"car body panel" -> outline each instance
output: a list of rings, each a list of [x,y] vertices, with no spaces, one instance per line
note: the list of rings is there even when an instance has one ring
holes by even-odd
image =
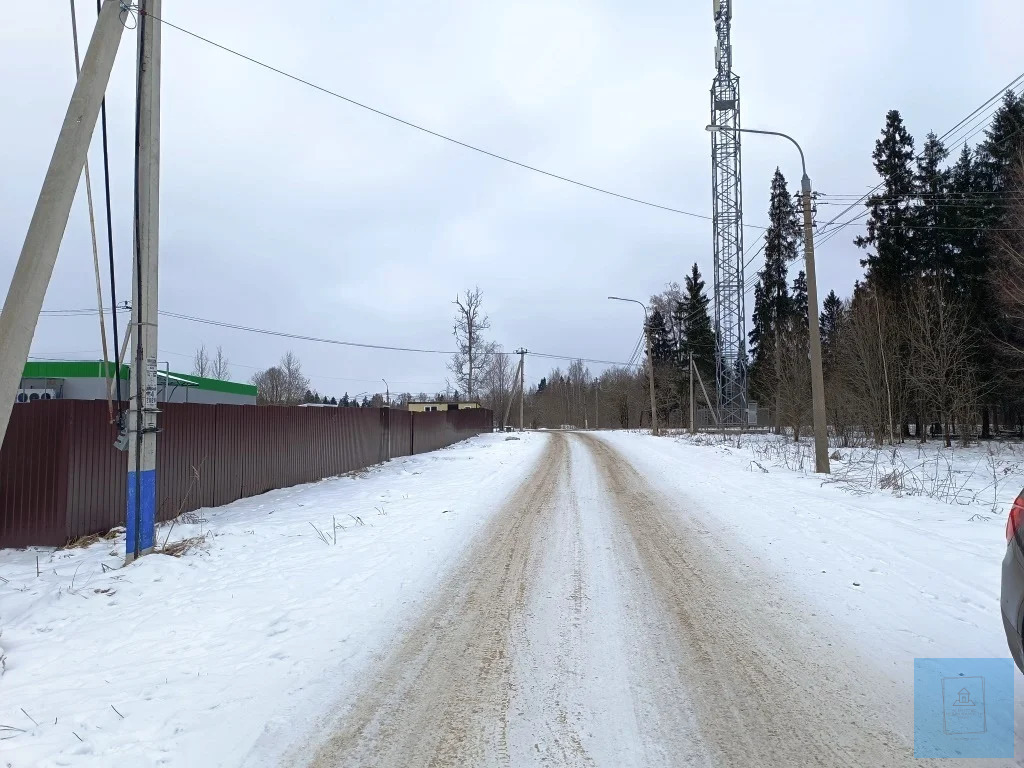
[[[1022,625],[1024,625],[1024,548],[1022,548],[1019,533],[1008,542],[1002,565],[1001,592],[1001,610],[1009,648],[1017,667],[1024,673],[1024,647],[1022,647]]]

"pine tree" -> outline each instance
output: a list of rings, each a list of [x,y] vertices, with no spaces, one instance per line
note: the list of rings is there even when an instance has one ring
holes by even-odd
[[[792,327],[801,332],[807,332],[809,325],[809,313],[807,283],[805,271],[800,270],[792,285],[791,311]]]
[[[775,400],[778,374],[778,361],[775,353],[792,312],[792,302],[787,283],[788,264],[797,258],[802,235],[797,207],[790,194],[783,174],[777,168],[772,180],[769,210],[769,226],[765,233],[765,263],[758,276],[755,288],[752,328],[748,335],[752,358],[750,369],[751,390],[755,397],[765,402]]]
[[[546,389],[548,384],[546,377],[542,377],[537,387],[537,394],[539,395],[543,393]]]
[[[823,368],[826,379],[836,370],[839,342],[845,311],[843,303],[833,289],[824,300],[822,312],[820,318],[820,327]]]
[[[347,390],[343,395],[340,401],[339,405],[342,407],[349,407],[350,405],[349,395],[348,395]]]
[[[998,258],[997,230],[1006,226],[1007,204],[1020,196],[1015,193],[1014,165],[1024,151],[1024,98],[1009,90],[993,116],[984,141],[977,147],[975,203],[978,216],[976,225],[980,228],[977,258],[969,284],[967,300],[970,315],[981,332],[974,357],[983,391],[997,392],[1015,399],[1020,397],[1019,385],[1015,379],[1007,379],[999,364],[1005,349],[1008,327],[992,309],[995,304],[995,296],[992,287],[994,268]],[[982,408],[982,437],[991,437],[989,407]]]
[[[867,270],[867,282],[881,291],[894,296],[905,295],[918,268],[914,260],[913,241],[915,175],[912,165],[914,158],[914,141],[904,125],[899,110],[889,110],[881,137],[877,140],[873,154],[874,166],[881,179],[881,188],[865,202],[869,212],[866,235],[856,237],[855,244],[869,251],[868,255],[861,263]]]
[[[704,378],[713,379],[715,371],[715,334],[709,311],[710,300],[705,291],[705,285],[697,264],[695,262],[685,280],[684,297],[677,310],[680,316],[680,327],[683,340],[680,349],[680,364],[685,369],[688,365],[689,354],[693,355],[694,363]]]
[[[951,171],[943,167],[949,153],[942,141],[933,133],[929,131],[916,162],[915,181],[917,204],[914,212],[915,256],[918,274],[939,280],[946,285],[951,281],[952,266],[947,227],[950,212],[947,196],[950,190]]]
[[[302,399],[302,403],[309,404],[315,402],[313,393],[308,389],[306,389]]]
[[[985,278],[984,261],[984,240],[981,227],[984,215],[983,204],[979,202],[979,196],[980,179],[974,154],[965,143],[956,162],[950,171],[945,222],[947,228],[945,232],[950,262],[949,269],[950,297],[969,306],[979,287],[977,283]]]
[[[664,317],[659,309],[654,309],[650,314],[648,321],[647,329],[650,339],[651,352],[656,370],[672,364],[677,359],[670,330],[666,325]]]

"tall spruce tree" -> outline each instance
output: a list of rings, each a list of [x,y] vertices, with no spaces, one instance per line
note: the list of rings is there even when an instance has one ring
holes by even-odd
[[[801,333],[807,332],[809,324],[808,286],[805,272],[800,270],[793,282],[791,292],[791,302],[792,308],[791,317],[792,329]]]
[[[1014,166],[1024,151],[1024,98],[1008,90],[985,133],[986,139],[977,147],[975,206],[979,214],[977,224],[983,230],[977,250],[978,257],[969,287],[968,305],[980,331],[977,352],[978,375],[984,391],[1000,395],[1006,400],[1019,400],[1022,394],[1019,382],[1003,375],[999,362],[1005,350],[1007,326],[992,309],[994,305],[993,276],[998,255],[997,230],[1005,226],[1008,203],[1020,195],[1015,193]],[[990,410],[986,404],[982,411],[982,436],[991,437]]]
[[[867,282],[874,288],[894,296],[904,296],[918,268],[914,260],[913,240],[915,176],[913,167],[914,155],[914,141],[904,125],[899,110],[889,110],[881,137],[877,140],[873,154],[874,166],[881,179],[881,188],[865,201],[869,212],[866,229],[868,234],[855,238],[855,244],[869,251],[868,255],[861,263],[867,270]]]
[[[827,379],[837,368],[839,342],[842,331],[845,309],[842,301],[832,289],[824,300],[820,321],[820,328],[823,370]]]
[[[659,309],[654,309],[649,315],[647,331],[650,335],[651,351],[656,369],[674,364],[677,358],[676,352],[672,340],[672,334],[665,321],[664,317]]]
[[[944,165],[949,153],[942,141],[932,132],[928,132],[917,160],[914,180],[917,200],[914,219],[915,257],[918,273],[945,286],[951,283],[953,267],[947,226],[951,210],[948,201],[951,173]]]
[[[758,274],[755,290],[752,324],[748,337],[751,352],[750,379],[752,394],[764,403],[772,401],[776,398],[779,362],[776,352],[792,312],[792,299],[789,293],[787,277],[789,263],[797,259],[801,236],[801,226],[797,208],[788,190],[785,178],[777,167],[772,180],[769,208],[769,225],[765,233],[765,264]]]
[[[693,355],[694,362],[703,378],[712,379],[715,372],[715,335],[709,310],[710,300],[705,291],[705,283],[695,262],[685,279],[684,296],[677,309],[683,341],[680,347],[680,363],[684,369],[688,364],[689,354]]]
[[[943,232],[949,259],[949,296],[973,310],[977,309],[972,299],[981,287],[977,284],[985,278],[983,225],[985,203],[979,199],[987,196],[979,195],[980,183],[977,163],[973,152],[965,143],[956,162],[950,170],[947,199],[944,221],[946,228]]]

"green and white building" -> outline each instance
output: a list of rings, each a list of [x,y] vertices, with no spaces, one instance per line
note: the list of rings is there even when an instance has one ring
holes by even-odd
[[[29,361],[25,365],[17,396],[17,402],[29,402],[54,399],[107,400],[107,375],[114,376],[115,364],[101,361]],[[256,405],[257,388],[253,385],[176,373],[165,369],[158,372],[158,402],[251,405]],[[122,398],[127,400],[128,394],[130,365],[122,365],[120,371]]]

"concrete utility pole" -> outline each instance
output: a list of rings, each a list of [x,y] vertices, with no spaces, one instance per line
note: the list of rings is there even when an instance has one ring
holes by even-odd
[[[643,308],[645,320],[644,325],[644,333],[646,340],[646,344],[648,363],[648,369],[650,392],[652,435],[657,437],[659,433],[657,421],[655,391],[654,366],[648,312],[646,305],[637,300],[611,296],[608,296],[609,300],[615,300],[638,304]]]
[[[515,352],[520,355],[519,375],[520,379],[520,392],[519,415],[519,431],[524,432],[524,395],[525,389],[524,385],[525,381],[525,355],[529,352],[525,348],[521,348]]]
[[[87,50],[42,186],[0,317],[0,445],[6,432],[48,284],[50,280],[76,191],[123,30],[119,16],[120,0],[105,0]]]
[[[133,273],[132,325],[134,329],[135,354],[131,370],[129,395],[131,402],[128,421],[128,458],[126,532],[126,563],[152,551],[154,545],[157,489],[156,464],[157,434],[157,353],[159,218],[161,25],[149,16],[161,17],[161,0],[139,0],[138,35],[136,185],[135,259]]]
[[[809,324],[809,345],[811,372],[813,421],[815,441],[816,472],[826,474],[830,471],[820,338],[819,316],[814,256],[811,181],[807,173],[803,150],[792,136],[779,132],[714,125],[708,125],[705,129],[712,133],[734,131],[776,136],[787,139],[796,147],[800,155],[802,167],[801,189],[803,209],[805,268],[807,281]]]
[[[689,405],[690,431],[691,435],[695,434],[695,401],[694,378],[694,366],[692,352],[689,352]]]

